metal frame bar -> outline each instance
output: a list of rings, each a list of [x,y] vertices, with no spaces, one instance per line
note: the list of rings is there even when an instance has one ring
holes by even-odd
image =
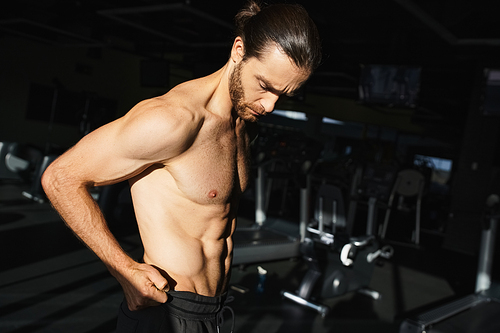
[[[43,42],[50,44],[63,46],[80,47],[95,47],[102,46],[102,43],[90,38],[76,34],[63,30],[44,24],[27,19],[21,18],[12,19],[0,20],[0,29],[17,35],[34,39]],[[82,41],[87,43],[66,43],[55,41],[48,39],[32,34],[21,32],[7,26],[15,24],[24,24],[33,26],[64,36],[72,38],[78,41]]]
[[[98,11],[97,13],[105,17],[116,21],[123,24],[156,36],[158,36],[183,46],[196,47],[223,47],[227,46],[227,43],[191,43],[173,36],[157,30],[149,28],[126,19],[119,17],[121,15],[157,12],[163,11],[182,10],[229,29],[233,29],[234,26],[218,18],[190,6],[190,5],[183,3],[173,3],[175,4],[170,4],[146,6],[127,8],[118,8]]]

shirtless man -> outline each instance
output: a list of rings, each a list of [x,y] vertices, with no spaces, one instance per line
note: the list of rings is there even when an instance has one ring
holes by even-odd
[[[321,57],[319,37],[315,25],[302,7],[293,5],[272,5],[262,9],[251,0],[236,16],[237,31],[228,62],[219,70],[208,76],[181,84],[162,96],[140,102],[124,116],[92,132],[50,165],[43,175],[42,184],[50,201],[70,228],[104,263],[123,288],[125,300],[120,309],[117,332],[177,332],[182,329],[191,332],[217,332],[217,315],[221,310],[228,284],[233,249],[232,236],[236,226],[238,199],[249,183],[249,136],[247,124],[271,112],[280,95],[291,94],[303,84],[317,66]],[[144,262],[136,262],[124,252],[108,228],[100,209],[89,193],[89,188],[111,184],[129,179],[134,208],[144,249]]]

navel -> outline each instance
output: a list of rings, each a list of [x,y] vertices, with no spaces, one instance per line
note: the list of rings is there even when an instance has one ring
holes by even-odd
[[[218,194],[216,190],[211,190],[208,195],[209,198],[215,198],[217,195]]]

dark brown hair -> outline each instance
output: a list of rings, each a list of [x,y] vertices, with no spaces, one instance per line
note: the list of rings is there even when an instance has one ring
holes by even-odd
[[[266,49],[273,43],[277,44],[293,61],[299,68],[308,69],[312,71],[319,66],[321,59],[321,43],[316,26],[306,11],[302,6],[295,4],[274,4],[262,8],[256,1],[250,0],[238,13],[235,18],[236,27],[235,34],[241,37],[244,43],[245,49],[245,59],[252,57],[259,58]]]

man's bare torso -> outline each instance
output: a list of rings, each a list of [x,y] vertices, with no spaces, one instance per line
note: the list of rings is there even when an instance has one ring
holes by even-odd
[[[138,223],[145,251],[144,261],[158,268],[167,279],[171,289],[189,291],[208,296],[218,295],[226,289],[228,280],[233,246],[231,238],[235,228],[237,204],[240,195],[248,184],[248,138],[243,120],[224,119],[200,107],[203,120],[198,134],[190,147],[167,163],[153,165],[131,180],[131,190]]]

